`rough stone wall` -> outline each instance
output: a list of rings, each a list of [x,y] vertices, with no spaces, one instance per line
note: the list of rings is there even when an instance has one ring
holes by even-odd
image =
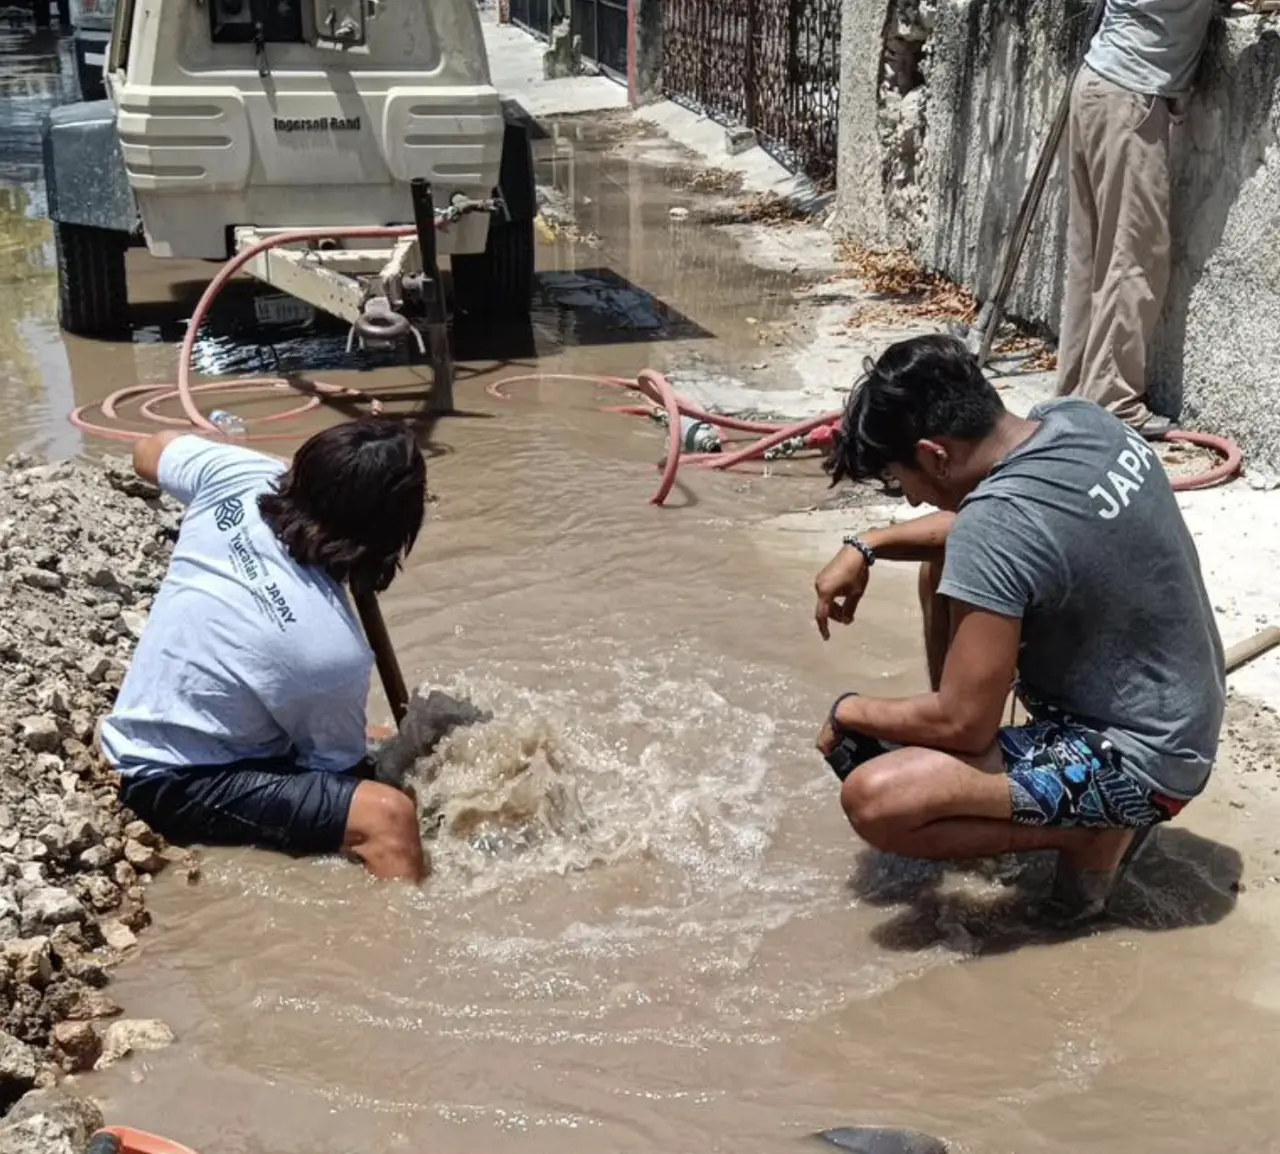
[[[845,45],[840,153],[840,190],[833,228],[871,247],[900,246],[985,299],[995,287],[1005,242],[1087,30],[1090,0],[846,0]],[[1174,269],[1168,303],[1153,350],[1149,386],[1157,410],[1180,414],[1186,424],[1236,437],[1254,464],[1280,470],[1280,109],[1280,19],[1244,17],[1215,22],[1186,122],[1175,134],[1173,203]],[[1066,189],[1060,163],[1051,174],[1008,304],[1010,314],[1056,334],[1065,268]],[[859,42],[879,27],[879,43]]]
[[[1280,147],[1280,21],[1253,17],[1226,21],[1214,29],[1198,89],[1178,138],[1173,198],[1173,274],[1169,298],[1154,350],[1151,386],[1157,405],[1180,412],[1186,425],[1233,436],[1246,452],[1246,462],[1280,472]]]
[[[834,217],[841,231],[869,247],[877,248],[908,243],[899,228],[891,231],[882,172],[884,152],[879,136],[881,67],[884,59],[884,40],[890,9],[896,6],[895,0],[845,0],[841,38],[841,63],[837,173],[837,196]]]
[[[1089,18],[1089,0],[971,0],[942,4],[928,42],[930,59],[924,96],[926,153],[919,175],[920,194],[927,207],[916,212],[923,221],[912,247],[922,263],[973,289],[982,300],[994,292],[1008,236],[1082,44]],[[1059,165],[1050,176],[1007,308],[1013,315],[1056,325],[1065,270],[1066,189]]]

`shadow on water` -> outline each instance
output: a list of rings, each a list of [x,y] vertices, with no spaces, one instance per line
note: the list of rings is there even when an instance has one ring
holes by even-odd
[[[885,949],[912,953],[942,943],[977,956],[1004,954],[1027,947],[1057,944],[1119,928],[1154,932],[1218,924],[1235,909],[1243,868],[1242,858],[1236,850],[1180,827],[1156,829],[1120,884],[1104,920],[1076,927],[1053,929],[1033,924],[1030,915],[1049,892],[1056,861],[1055,853],[1032,854],[971,865],[910,861],[868,849],[860,857],[849,888],[866,904],[878,907],[905,907],[871,933],[874,941]],[[1002,892],[977,892],[945,888],[950,881],[975,878],[997,883]]]
[[[552,270],[537,273],[533,306],[528,320],[499,323],[454,317],[453,349],[460,376],[466,376],[470,361],[487,362],[487,369],[505,364],[530,369],[538,359],[572,348],[709,338],[712,334],[664,301],[609,268],[586,268],[569,272]],[[400,349],[348,349],[348,327],[341,321],[320,312],[304,321],[266,322],[257,315],[258,303],[274,295],[273,289],[246,280],[229,283],[206,319],[196,350],[197,367],[204,373],[292,373],[341,369],[371,371],[421,359]],[[136,302],[133,307],[134,330],[131,340],[143,343],[177,343],[183,339],[189,318],[206,284],[192,280],[170,284],[166,299]]]

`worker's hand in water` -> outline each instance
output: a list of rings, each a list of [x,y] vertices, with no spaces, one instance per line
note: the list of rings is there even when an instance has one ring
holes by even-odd
[[[847,545],[822,569],[815,580],[817,599],[815,619],[819,631],[824,640],[830,638],[829,623],[832,619],[842,625],[852,622],[858,604],[867,586],[869,575],[869,567],[861,552]]]

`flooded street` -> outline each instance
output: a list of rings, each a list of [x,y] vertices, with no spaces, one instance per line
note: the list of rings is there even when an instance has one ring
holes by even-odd
[[[1271,1150],[1280,1126],[1271,1080],[1280,1052],[1275,890],[1255,895],[1253,877],[1280,871],[1273,854],[1274,786],[1236,783],[1229,763],[1186,821],[1162,831],[1124,892],[1118,925],[1056,942],[1019,928],[1048,863],[961,872],[870,856],[853,838],[838,807],[836,781],[811,746],[824,711],[841,689],[908,694],[924,684],[911,572],[880,568],[856,627],[822,644],[812,623],[813,548],[767,530],[771,517],[822,501],[826,482],[812,463],[779,467],[771,477],[686,472],[667,509],[648,505],[664,440],[652,423],[600,411],[621,396],[579,381],[516,384],[504,403],[485,386],[525,373],[606,374],[761,363],[757,323],[785,317],[803,274],[753,267],[725,230],[672,220],[670,206],[695,200],[663,173],[661,144],[601,117],[561,122],[538,145],[540,182],[574,207],[577,225],[539,243],[539,300],[530,328],[460,336],[456,414],[431,430],[430,523],[383,607],[408,680],[464,692],[494,713],[494,722],[451,739],[422,795],[439,809],[429,824],[436,874],[421,891],[373,884],[353,866],[235,851],[208,852],[198,886],[161,875],[147,899],[155,922],[111,988],[130,1016],[165,1018],[179,1044],[78,1080],[113,1120],[163,1133],[206,1154],[763,1154],[790,1149],[816,1128],[881,1122],[937,1133],[971,1154],[1052,1154]],[[139,325],[131,344],[84,342],[58,332],[53,248],[41,208],[37,118],[60,95],[67,47],[0,30],[0,445],[59,455],[104,451],[71,430],[66,413],[126,386],[172,380],[182,326],[214,265],[163,265],[133,250],[130,289]],[[249,287],[230,293],[198,351],[202,372],[314,371],[411,407],[424,370],[374,359],[352,368],[340,330],[260,332]]]

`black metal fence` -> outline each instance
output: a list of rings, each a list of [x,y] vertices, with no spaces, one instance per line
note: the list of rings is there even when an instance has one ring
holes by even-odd
[[[513,23],[542,38],[548,38],[553,24],[562,19],[567,8],[571,22],[571,35],[580,39],[582,57],[620,78],[625,78],[627,71],[627,0],[510,0],[510,15]]]
[[[823,183],[832,179],[835,171],[839,91],[841,0],[663,0],[663,87],[669,97],[725,122],[744,124],[756,130],[763,146],[784,163]]]
[[[584,58],[596,63],[616,76],[625,78],[627,71],[627,0],[572,0],[571,13],[571,34],[581,37],[581,50]]]
[[[545,38],[549,36],[552,19],[552,0],[510,0],[510,13],[512,22],[528,31]]]

